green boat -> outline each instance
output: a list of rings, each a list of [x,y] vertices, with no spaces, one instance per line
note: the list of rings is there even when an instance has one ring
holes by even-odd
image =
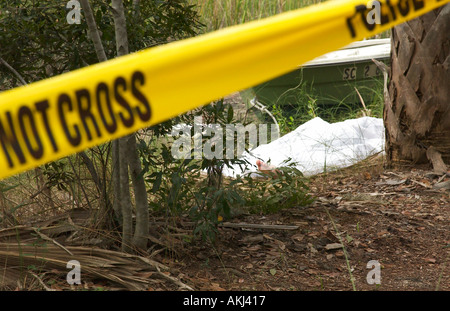
[[[256,86],[245,92],[245,98],[255,97],[258,102],[266,106],[276,104],[283,105],[298,105],[302,94],[308,94],[316,99],[316,104],[326,106],[344,103],[361,105],[360,94],[365,104],[369,104],[374,98],[374,90],[382,90],[383,74],[371,59],[375,59],[388,64],[390,60],[390,38],[385,39],[375,39],[355,42],[339,50],[321,56],[305,64],[294,71]]]

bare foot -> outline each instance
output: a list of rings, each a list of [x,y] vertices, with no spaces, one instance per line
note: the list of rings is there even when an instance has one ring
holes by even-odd
[[[279,174],[282,173],[278,170],[277,170],[275,166],[267,164],[264,162],[258,159],[257,161],[256,159],[256,164],[258,168],[258,170],[266,174],[269,173],[275,173]]]

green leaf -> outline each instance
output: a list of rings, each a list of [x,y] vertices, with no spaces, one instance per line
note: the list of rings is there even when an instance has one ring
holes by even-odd
[[[277,270],[273,268],[271,270],[270,268],[270,273],[273,277],[275,275],[277,271],[275,271]]]
[[[231,123],[233,119],[234,115],[234,112],[232,107],[230,104],[228,111],[227,119],[227,123]]]
[[[346,238],[348,243],[352,242],[354,240],[351,236],[347,234]]]
[[[155,180],[153,183],[152,190],[150,191],[154,193],[157,192],[160,188],[162,180],[162,172],[158,172]]]

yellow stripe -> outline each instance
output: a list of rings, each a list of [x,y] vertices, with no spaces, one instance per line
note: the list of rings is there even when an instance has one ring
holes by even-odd
[[[212,33],[146,50],[8,91],[0,94],[0,179],[58,159],[158,123],[232,93],[247,88],[285,73],[318,56],[351,43],[384,31],[398,24],[414,18],[445,4],[450,0],[413,0],[381,1],[382,24],[368,25],[365,18],[370,9],[364,9],[368,3],[360,0],[334,0],[242,25],[231,27]]]

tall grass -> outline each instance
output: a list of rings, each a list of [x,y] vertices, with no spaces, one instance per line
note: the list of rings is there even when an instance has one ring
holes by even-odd
[[[202,32],[208,32],[235,25],[275,15],[284,12],[297,9],[322,2],[328,1],[326,0],[187,0],[189,4],[195,5],[200,16],[200,20],[205,26]],[[374,36],[373,38],[385,38],[390,37],[390,30]]]
[[[218,29],[259,19],[310,5],[316,3],[323,2],[323,0],[189,0],[190,3],[197,6],[198,11],[201,17],[201,21],[205,26],[205,32],[213,31]]]

